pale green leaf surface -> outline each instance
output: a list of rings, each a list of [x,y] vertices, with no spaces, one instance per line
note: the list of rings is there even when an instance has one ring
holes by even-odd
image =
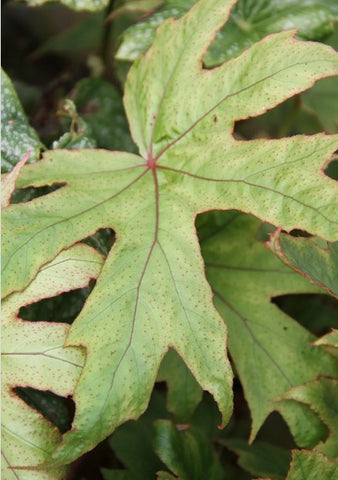
[[[96,444],[127,419],[138,417],[146,408],[161,360],[170,346],[177,350],[203,389],[208,390],[218,403],[225,424],[231,413],[231,371],[226,355],[226,326],[212,305],[212,294],[204,275],[204,267],[194,227],[195,214],[210,209],[239,209],[247,211],[286,229],[301,228],[330,239],[337,235],[334,205],[336,190],[335,181],[325,177],[320,168],[336,148],[338,138],[321,135],[270,141],[238,142],[232,138],[233,121],[258,114],[312,85],[315,80],[337,72],[335,53],[329,47],[296,41],[289,32],[268,37],[236,59],[212,71],[201,70],[201,60],[216,31],[225,22],[234,1],[202,0],[180,21],[169,20],[161,26],[153,46],[143,59],[137,61],[129,75],[124,99],[133,138],[139,147],[140,155],[95,150],[47,152],[43,161],[23,169],[17,186],[64,184],[59,190],[25,204],[12,205],[4,217],[9,235],[4,236],[3,278],[5,295],[16,289],[23,289],[40,267],[64,248],[104,227],[114,229],[117,237],[96,286],[70,331],[67,345],[84,345],[87,350],[87,361],[74,396],[77,408],[72,431],[67,433],[56,455],[56,462],[69,462]]]
[[[215,454],[211,445],[203,435],[197,430],[190,428],[186,430],[178,431],[176,427],[172,422],[164,420],[157,420],[154,424],[154,449],[161,459],[174,474],[179,476],[180,480],[203,480],[207,478],[209,480],[221,480],[223,477],[223,470],[219,461]]]
[[[1,162],[2,170],[9,171],[15,166],[28,151],[30,151],[30,160],[35,162],[39,157],[40,151],[43,146],[38,137],[35,131],[29,124],[11,81],[5,72],[1,69],[1,135],[2,139],[1,146]]]
[[[316,413],[329,429],[329,435],[327,439],[316,446],[316,450],[324,454],[329,458],[334,458],[338,457],[338,416],[337,409],[338,387],[338,380],[336,379],[322,377],[317,380],[300,386],[295,387],[282,395],[281,398],[289,400],[293,400],[307,405]],[[338,366],[335,372],[338,373]]]
[[[332,480],[337,477],[338,471],[338,460],[328,460],[325,456],[320,453],[302,450],[293,450],[293,458],[288,475],[286,480]]]
[[[203,392],[191,373],[184,363],[182,359],[177,355],[175,351],[170,350],[163,360],[157,377],[157,381],[167,381],[168,389],[167,407],[170,412],[174,414],[177,423],[185,423],[189,421],[194,411],[201,400]]]
[[[84,245],[78,245],[61,253],[50,263],[41,268],[36,277],[23,292],[14,293],[4,300],[2,306],[2,477],[7,480],[35,480],[39,479],[47,480],[63,478],[65,468],[42,470],[26,470],[27,467],[33,467],[50,460],[52,452],[60,441],[60,435],[55,427],[37,412],[31,408],[11,390],[15,387],[31,387],[45,391],[50,390],[63,397],[72,394],[82,369],[84,355],[79,349],[63,348],[69,325],[46,322],[31,322],[22,320],[17,316],[21,306],[27,305],[48,297],[52,297],[69,290],[86,286],[91,278],[97,277],[102,265],[102,257],[92,249]]]
[[[291,458],[289,451],[270,444],[258,441],[250,445],[245,440],[232,438],[234,439],[225,440],[224,443],[226,447],[238,455],[238,464],[250,473],[254,475],[269,476],[272,478],[280,480],[284,480],[286,476]]]
[[[276,231],[271,237],[268,245],[271,250],[288,265],[297,271],[302,274],[312,282],[322,287],[338,298],[338,242],[333,243],[323,242],[318,243],[316,238],[293,237]]]
[[[317,293],[321,291],[301,276],[294,272],[268,251],[255,237],[260,224],[256,219],[241,214],[224,216],[224,228],[214,229],[217,233],[202,241],[202,251],[206,264],[206,273],[215,295],[215,305],[224,319],[229,329],[229,350],[242,383],[252,416],[252,425],[251,440],[253,440],[258,430],[271,411],[277,408],[273,398],[294,386],[314,379],[320,374],[335,374],[337,367],[335,360],[328,354],[310,345],[315,337],[271,303],[272,297],[294,293]],[[299,442],[308,442],[306,446],[316,443],[323,432],[312,413],[293,405],[293,409],[284,404],[277,406]],[[245,292],[245,300],[243,303],[243,292]]]

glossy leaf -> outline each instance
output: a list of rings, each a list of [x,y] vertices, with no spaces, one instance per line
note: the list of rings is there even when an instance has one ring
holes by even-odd
[[[303,451],[293,450],[293,458],[288,475],[286,480],[318,480],[316,479],[325,480],[331,480],[337,476],[338,470],[338,460],[328,460],[325,456],[318,453],[302,450]]]
[[[269,248],[287,264],[300,273],[304,275],[312,282],[324,288],[332,294],[338,297],[338,242],[332,243],[324,242],[315,238],[294,237],[277,232],[271,238],[269,244]]]
[[[271,303],[272,297],[294,293],[314,293],[319,290],[272,255],[256,237],[260,223],[254,218],[238,214],[223,215],[223,228],[218,220],[211,219],[210,231],[217,232],[202,241],[202,251],[206,264],[207,277],[213,289],[215,305],[225,320],[229,329],[229,350],[242,383],[252,416],[251,441],[270,412],[277,408],[274,400],[276,396],[294,386],[314,379],[320,374],[336,374],[337,365],[331,356],[309,344],[316,338]],[[308,442],[306,446],[313,446],[323,434],[323,430],[311,413],[293,405],[293,410],[284,404],[278,406],[299,443]],[[243,302],[243,292],[245,292],[245,302]]]
[[[213,307],[211,290],[204,276],[204,267],[194,225],[196,214],[211,209],[237,209],[250,212],[263,219],[287,230],[297,227],[332,240],[336,237],[334,201],[337,187],[334,181],[324,176],[320,170],[337,146],[337,138],[323,135],[276,140],[236,141],[232,135],[235,120],[259,115],[289,97],[311,86],[316,79],[338,72],[336,54],[326,46],[297,41],[289,31],[269,36],[237,58],[211,71],[202,69],[202,58],[215,33],[225,23],[234,1],[202,0],[180,21],[169,20],[160,27],[153,45],[144,58],[136,61],[128,76],[124,101],[133,139],[139,149],[139,155],[98,150],[58,151],[47,153],[43,161],[24,168],[19,178],[19,187],[63,184],[57,191],[28,203],[12,205],[4,216],[5,225],[3,271],[4,295],[24,287],[34,276],[39,268],[61,250],[101,228],[113,228],[117,238],[95,287],[80,315],[72,326],[66,344],[85,346],[87,353],[87,361],[75,392],[76,412],[72,431],[67,432],[55,456],[56,462],[67,463],[95,445],[126,420],[138,417],[146,408],[161,360],[170,347],[177,351],[202,387],[213,395],[222,413],[222,427],[228,420],[232,410],[231,371],[226,355],[227,334],[224,322]],[[27,262],[19,283],[14,273],[23,256]],[[304,376],[312,378],[311,367]]]
[[[282,399],[292,400],[306,404],[316,413],[329,429],[329,435],[327,439],[316,446],[316,450],[324,454],[330,458],[334,458],[338,457],[338,416],[336,406],[338,391],[338,380],[336,379],[322,377],[317,380],[294,388],[282,395]]]
[[[186,430],[178,431],[173,423],[163,420],[157,420],[154,425],[154,447],[156,452],[169,469],[182,480],[201,480],[207,478],[210,480],[221,480],[223,477],[222,467],[211,446],[199,431],[192,428]]]
[[[1,133],[2,141],[1,145],[2,171],[7,172],[11,170],[29,150],[30,154],[30,161],[34,161],[38,159],[43,146],[38,137],[35,131],[29,124],[11,81],[5,72],[1,69]]]
[[[318,40],[333,32],[333,22],[338,20],[338,9],[335,0],[329,0],[324,3],[318,0],[285,0],[281,2],[277,0],[240,0],[234,7],[229,21],[225,28],[220,31],[204,58],[205,64],[209,67],[215,66],[237,55],[268,34],[288,29],[297,29],[300,38]],[[171,16],[179,18],[196,2],[192,0],[179,0],[173,1],[167,0],[161,9],[149,17],[126,29],[121,36],[120,43],[116,53],[116,59],[133,62],[138,56],[149,48],[154,38],[156,29],[164,20]]]
[[[62,292],[87,285],[90,279],[98,276],[102,263],[102,257],[92,249],[82,244],[61,253],[50,263],[43,267],[28,287],[22,292],[14,293],[4,300],[2,308],[2,474],[4,479],[57,479],[62,478],[66,468],[51,470],[27,470],[28,467],[34,467],[51,459],[51,454],[60,441],[60,435],[56,428],[37,412],[31,408],[12,390],[16,387],[31,387],[44,391],[52,391],[61,396],[71,395],[82,369],[84,357],[83,352],[74,348],[63,349],[63,344],[70,326],[48,322],[33,322],[25,321],[18,317],[18,312],[21,306],[30,304],[44,298],[57,295]]]

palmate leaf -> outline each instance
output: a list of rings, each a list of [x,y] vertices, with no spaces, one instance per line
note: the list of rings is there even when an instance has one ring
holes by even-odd
[[[252,440],[270,412],[278,408],[288,424],[297,441],[301,446],[312,447],[319,441],[323,431],[321,425],[307,409],[303,409],[298,405],[275,404],[275,397],[295,386],[317,378],[319,374],[335,375],[338,367],[336,361],[327,353],[316,347],[311,345],[315,337],[271,303],[272,297],[289,294],[310,293],[320,293],[320,289],[286,266],[266,249],[262,243],[255,238],[261,222],[251,217],[237,213],[218,214],[214,213],[209,221],[212,236],[205,230],[206,240],[201,239],[202,251],[206,264],[206,274],[214,293],[215,305],[225,320],[229,329],[229,350],[242,384],[252,414]]]
[[[4,295],[24,287],[36,273],[39,267],[64,248],[104,227],[114,228],[117,238],[96,285],[83,310],[72,327],[66,344],[86,346],[87,360],[75,392],[76,412],[72,431],[67,433],[55,456],[57,463],[69,462],[96,444],[122,422],[137,417],[145,410],[160,362],[170,346],[177,350],[201,386],[213,395],[223,416],[222,425],[226,423],[231,413],[231,370],[226,355],[226,326],[213,306],[211,290],[204,276],[204,268],[194,224],[197,213],[211,209],[238,209],[249,212],[287,230],[297,227],[330,239],[337,237],[334,202],[336,195],[335,182],[322,174],[321,167],[331,156],[338,143],[337,138],[323,135],[276,140],[235,141],[231,134],[236,120],[260,114],[289,97],[311,86],[316,79],[338,72],[336,55],[329,47],[294,40],[292,31],[271,35],[248,50],[241,56],[212,71],[202,70],[201,59],[216,33],[226,20],[235,1],[203,0],[179,21],[169,20],[160,27],[153,46],[142,59],[136,61],[128,77],[124,101],[133,139],[139,148],[139,155],[98,150],[48,152],[40,163],[24,168],[18,182],[19,187],[31,185],[64,184],[57,191],[28,203],[11,206],[4,215],[5,224],[3,269]],[[26,262],[19,282],[15,274],[23,256]]]

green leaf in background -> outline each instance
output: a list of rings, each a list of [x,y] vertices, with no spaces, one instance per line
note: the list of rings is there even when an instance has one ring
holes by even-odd
[[[209,480],[221,480],[224,473],[220,463],[211,445],[198,429],[190,428],[179,432],[176,427],[172,422],[164,420],[159,420],[154,423],[154,448],[161,459],[174,474],[178,476],[180,480],[203,480],[207,478]]]
[[[204,60],[206,65],[210,67],[217,65],[239,54],[245,49],[268,34],[284,30],[297,29],[299,38],[310,40],[320,40],[333,32],[333,22],[338,20],[338,9],[336,0],[328,0],[324,3],[320,0],[264,0],[240,0],[234,7],[230,20],[226,27],[220,31],[215,41],[207,53]]]
[[[272,297],[294,293],[304,293],[319,292],[318,288],[312,286],[301,276],[294,272],[268,251],[256,237],[260,222],[252,217],[232,213],[220,215],[215,222],[216,213],[211,218],[210,230],[216,233],[201,240],[202,251],[206,264],[206,274],[214,292],[215,305],[229,327],[229,350],[242,384],[252,415],[252,430],[250,439],[252,440],[270,412],[277,408],[273,400],[276,396],[292,387],[314,379],[320,374],[336,374],[338,364],[327,354],[309,344],[316,338],[271,303]],[[311,413],[300,409],[292,416],[288,405],[284,405],[278,407],[298,442],[308,441],[307,446],[312,446],[318,442],[323,432],[319,425],[309,431],[308,422],[316,422]],[[223,229],[219,226],[223,217]]]
[[[121,35],[119,39],[119,45],[115,54],[115,59],[124,61],[133,62],[136,58],[147,50],[151,45],[154,39],[156,30],[165,20],[171,17],[175,18],[179,18],[188,11],[191,6],[197,1],[195,0],[185,0],[171,1],[165,0],[160,10],[154,12],[151,16],[146,18],[138,23],[127,28]]]
[[[320,286],[338,298],[338,242],[330,243],[314,237],[312,238],[295,237],[281,233],[277,231],[271,237],[267,245],[284,263],[305,276],[313,283]]]
[[[163,4],[162,0],[134,0],[136,1],[130,0],[126,0],[121,6],[113,10],[109,16],[107,17],[107,21],[112,21],[124,14],[129,12],[133,13],[135,12],[144,14],[148,14]]]
[[[338,469],[338,460],[329,460],[322,454],[315,452],[294,450],[292,453],[293,458],[287,478],[287,480],[332,480],[337,477]]]
[[[168,386],[168,392],[167,407],[170,412],[174,414],[177,423],[185,423],[189,421],[197,406],[201,400],[203,392],[190,371],[175,351],[170,350],[163,360],[157,377],[157,381],[166,381]]]
[[[15,166],[28,151],[30,151],[30,161],[36,161],[39,157],[40,151],[43,147],[35,131],[29,124],[11,81],[5,72],[1,69],[1,88],[2,92],[1,99],[1,135],[2,139],[1,148],[1,167],[3,172],[8,172]]]
[[[127,469],[126,473],[128,480],[147,480],[154,479],[157,471],[163,468],[163,464],[155,453],[152,445],[153,427],[153,421],[157,418],[167,418],[168,414],[165,409],[164,401],[161,395],[154,391],[147,411],[136,421],[128,422],[117,429],[110,438],[109,442],[116,455],[123,463]],[[107,480],[114,479],[115,472],[104,470],[104,475]]]
[[[85,122],[88,128],[88,132],[95,140],[99,148],[105,148],[111,150],[122,150],[135,152],[136,148],[131,138],[128,127],[127,121],[123,107],[121,95],[112,84],[98,78],[88,78],[80,81],[76,86],[74,96],[74,102],[81,117]]]
[[[284,480],[288,471],[291,458],[291,455],[289,451],[268,443],[257,441],[250,445],[244,440],[233,438],[222,442],[229,449],[238,455],[238,464],[253,475],[268,476],[273,479]]]
[[[333,22],[338,20],[338,9],[336,0],[326,0],[325,4],[319,0],[268,0],[240,0],[233,8],[229,22],[218,34],[204,58],[204,62],[207,67],[218,65],[231,58],[238,55],[244,50],[268,34],[288,29],[297,29],[300,37],[305,39],[318,40],[333,32]],[[119,46],[116,53],[116,59],[132,62],[142,53],[148,50],[154,38],[156,29],[163,21],[169,17],[179,18],[187,11],[196,0],[165,0],[162,8],[149,17],[126,29],[121,36]]]
[[[314,86],[309,92],[305,92],[302,96],[302,105],[305,110],[312,115],[316,116],[319,120],[326,132],[337,133],[338,131],[338,109],[337,102],[331,100],[336,97],[335,96],[338,89],[338,81],[336,77],[332,78],[324,79]]]
[[[104,12],[94,12],[89,15],[79,19],[75,24],[50,37],[32,53],[32,57],[36,59],[46,54],[55,53],[67,55],[74,55],[74,53],[81,56],[81,53],[94,48],[99,43],[102,33],[102,29],[104,22]]]
[[[291,400],[306,404],[316,413],[329,429],[329,435],[327,439],[316,446],[316,450],[324,454],[330,458],[338,457],[338,415],[336,406],[338,395],[338,379],[321,377],[317,380],[291,389],[280,397],[287,400]],[[338,368],[336,372],[338,373]]]
[[[297,41],[289,31],[272,35],[257,43],[239,57],[213,70],[203,70],[201,60],[215,33],[226,20],[235,1],[202,0],[178,21],[169,20],[160,27],[153,45],[144,57],[136,61],[128,76],[124,100],[133,139],[139,148],[139,155],[101,150],[54,151],[47,153],[42,161],[24,168],[18,180],[18,187],[63,184],[57,191],[28,203],[12,205],[4,213],[3,266],[4,295],[23,288],[36,274],[39,268],[63,249],[103,228],[113,228],[117,238],[94,289],[70,330],[66,345],[86,347],[86,363],[75,392],[76,412],[72,430],[64,435],[63,442],[55,453],[55,462],[68,463],[93,447],[126,420],[136,418],[146,409],[159,366],[169,347],[177,351],[203,389],[209,391],[216,401],[222,415],[221,426],[225,425],[232,412],[232,373],[226,354],[227,332],[224,322],[213,306],[211,289],[205,278],[204,267],[194,223],[197,214],[212,209],[245,211],[286,230],[300,228],[333,241],[337,237],[335,201],[337,188],[335,182],[321,174],[320,169],[337,147],[337,137],[321,135],[310,137],[301,136],[278,140],[237,141],[232,136],[234,123],[240,119],[258,115],[311,86],[318,79],[338,72],[337,58],[332,49],[323,45]],[[278,393],[323,371],[331,372],[331,357],[302,342],[313,338],[291,326],[311,366],[302,366],[287,380],[273,363],[272,370],[281,376],[281,384],[265,390]],[[273,408],[268,393],[263,413],[257,414],[255,429]],[[24,256],[26,264],[19,282],[15,273]],[[281,325],[290,326],[284,316]],[[244,291],[241,284],[235,297]],[[285,333],[276,325],[278,335]]]

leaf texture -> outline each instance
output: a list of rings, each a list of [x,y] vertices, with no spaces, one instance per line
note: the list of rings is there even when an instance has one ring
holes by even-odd
[[[16,386],[33,388],[45,391],[51,391],[61,396],[71,395],[81,372],[84,359],[83,352],[78,349],[64,349],[63,345],[69,329],[68,325],[42,321],[36,322],[25,321],[18,317],[20,307],[36,302],[44,298],[55,296],[66,291],[86,286],[91,278],[97,277],[102,265],[102,257],[92,249],[84,245],[78,245],[61,253],[50,263],[42,267],[35,278],[23,292],[14,293],[4,300],[2,309],[2,477],[7,480],[25,480],[36,479],[47,480],[63,478],[66,470],[65,466],[57,469],[35,470],[36,466],[51,460],[51,456],[61,437],[55,426],[50,423],[39,413],[28,406],[13,390]]]
[[[238,209],[249,212],[287,230],[297,227],[332,240],[338,235],[335,216],[336,184],[319,170],[337,146],[337,137],[321,135],[278,140],[236,141],[232,135],[234,121],[261,114],[289,97],[310,87],[317,79],[337,73],[337,59],[332,49],[324,46],[296,41],[292,32],[271,35],[253,46],[239,57],[213,70],[202,70],[202,57],[229,14],[234,0],[201,0],[179,22],[171,19],[162,24],[152,47],[143,58],[136,61],[128,77],[124,101],[133,139],[139,148],[139,155],[99,150],[57,151],[47,153],[41,162],[23,169],[18,181],[19,187],[63,184],[57,191],[28,203],[9,206],[3,218],[9,235],[4,236],[3,276],[5,297],[14,290],[24,288],[38,270],[61,250],[102,228],[114,228],[117,239],[108,257],[94,290],[81,313],[71,328],[66,344],[86,347],[87,360],[75,393],[76,413],[72,431],[68,432],[55,455],[56,462],[67,463],[95,445],[120,424],[129,419],[138,417],[146,408],[161,360],[170,347],[177,351],[202,387],[213,395],[223,416],[222,425],[229,419],[232,407],[232,373],[226,354],[227,333],[225,324],[213,306],[211,289],[206,280],[194,223],[197,213],[212,209]]]

